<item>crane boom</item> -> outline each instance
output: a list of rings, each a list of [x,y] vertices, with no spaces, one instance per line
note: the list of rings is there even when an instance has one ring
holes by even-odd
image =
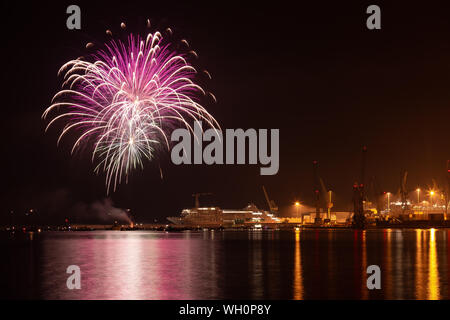
[[[320,176],[319,179],[322,190],[323,195],[325,195],[329,192],[328,191],[326,187],[322,178]],[[328,204],[329,200],[329,199],[325,197],[328,200],[326,200]]]
[[[266,200],[269,207],[269,210],[271,210],[271,206],[269,198],[266,190],[264,186],[262,186],[265,197]]]
[[[407,180],[408,172],[405,170],[402,176],[401,185],[401,192],[402,208],[403,214],[408,208],[407,199],[408,195],[407,186]]]
[[[272,213],[276,213],[278,210],[278,208],[273,200],[270,200],[267,192],[264,186],[262,186],[265,197],[266,200],[269,207],[269,211]]]
[[[361,175],[359,184],[358,186],[358,182],[355,182],[353,188],[353,201],[354,211],[353,220],[353,224],[354,228],[363,229],[365,226],[364,204],[365,198],[365,192],[364,187],[366,164],[366,160],[367,148],[365,145],[362,149]]]
[[[320,181],[319,183],[318,168],[318,161],[314,160],[313,163],[313,184],[314,188],[315,208],[315,224],[319,224],[321,223],[320,212],[320,193],[319,188]]]

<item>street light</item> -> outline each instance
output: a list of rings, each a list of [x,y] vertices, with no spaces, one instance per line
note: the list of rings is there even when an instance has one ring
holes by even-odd
[[[390,212],[390,194],[392,193],[388,192],[387,191],[388,205],[388,212]]]
[[[298,210],[300,206],[300,202],[296,201],[294,205],[295,205],[297,214],[297,218],[298,216]]]
[[[298,210],[299,212],[300,202],[298,201],[297,200],[294,204],[296,208],[296,212],[297,218],[299,217],[299,213]],[[303,221],[302,222],[303,224]]]
[[[430,192],[430,202],[431,208],[433,205],[433,197],[435,193],[432,189]]]

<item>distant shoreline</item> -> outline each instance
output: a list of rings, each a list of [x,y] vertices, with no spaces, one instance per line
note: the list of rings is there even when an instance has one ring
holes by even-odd
[[[246,226],[235,226],[231,227],[215,226],[196,226],[168,224],[140,224],[133,226],[125,224],[116,225],[106,224],[80,224],[65,226],[36,226],[32,227],[26,226],[17,226],[14,228],[7,226],[0,227],[0,231],[7,232],[37,232],[60,231],[72,232],[87,231],[164,231],[168,232],[173,231],[205,231],[209,230],[224,231],[222,230],[233,231],[260,230],[276,231],[280,230],[284,231],[289,230],[363,230],[392,229],[428,229],[432,228],[439,229],[446,229],[450,228],[450,221],[420,221],[397,223],[385,223],[377,225],[370,225],[363,229],[357,229],[347,225],[321,226],[310,224],[301,226],[296,224],[272,224],[264,226],[261,228],[256,228],[250,225]]]

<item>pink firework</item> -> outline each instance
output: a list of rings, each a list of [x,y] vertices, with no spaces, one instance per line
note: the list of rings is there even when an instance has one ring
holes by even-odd
[[[53,97],[52,104],[43,114],[43,118],[53,115],[46,129],[56,122],[64,121],[65,125],[58,139],[58,143],[69,131],[77,132],[77,139],[72,148],[72,153],[82,144],[92,146],[92,160],[97,162],[94,172],[105,171],[107,192],[113,185],[114,191],[123,177],[127,177],[131,170],[143,166],[143,159],[153,159],[158,146],[164,145],[169,149],[169,134],[174,128],[185,127],[192,131],[189,123],[194,120],[203,121],[213,128],[218,128],[218,122],[199,104],[199,98],[205,95],[205,91],[193,81],[196,71],[188,62],[186,56],[174,51],[170,42],[164,41],[161,33],[148,34],[146,39],[130,35],[127,43],[112,41],[85,61],[81,59],[71,60],[61,67],[59,74],[64,74],[64,82],[61,90]],[[88,140],[94,143],[87,144]]]

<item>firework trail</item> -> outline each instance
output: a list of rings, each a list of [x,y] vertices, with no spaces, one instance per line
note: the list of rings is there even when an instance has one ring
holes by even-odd
[[[59,74],[65,75],[62,89],[54,97],[51,104],[42,115],[44,119],[52,115],[46,130],[56,122],[62,121],[65,125],[58,138],[58,144],[68,132],[76,131],[77,139],[72,148],[72,153],[81,145],[87,145],[88,141],[92,141],[92,161],[97,162],[94,172],[104,171],[106,175],[106,188],[108,193],[112,186],[114,191],[123,178],[128,176],[131,170],[138,167],[142,168],[144,159],[153,160],[158,146],[165,145],[169,149],[169,132],[178,127],[184,127],[192,131],[189,122],[193,120],[203,121],[212,128],[220,128],[217,122],[197,101],[206,92],[193,81],[196,71],[188,62],[186,55],[178,54],[170,41],[164,41],[162,33],[156,32],[148,34],[146,40],[138,36],[129,35],[127,42],[111,41],[91,56],[86,62],[80,58],[68,62],[61,67]]]

